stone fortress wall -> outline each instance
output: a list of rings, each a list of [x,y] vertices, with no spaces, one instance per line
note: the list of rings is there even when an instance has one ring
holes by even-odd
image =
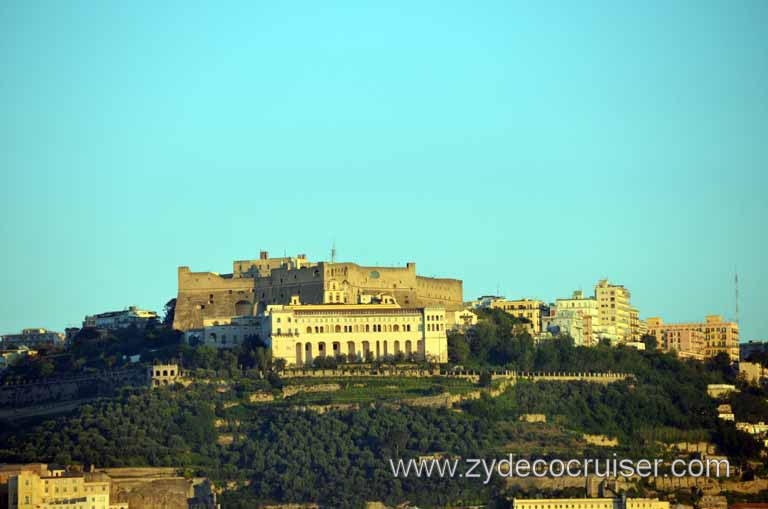
[[[384,293],[394,296],[402,307],[444,306],[447,312],[463,309],[463,289],[461,280],[417,276],[415,263],[409,263],[404,267],[365,267],[352,263],[308,262],[305,256],[270,258],[265,251],[258,260],[240,260],[233,262],[233,271],[230,275],[211,272],[193,272],[186,266],[178,268],[178,293],[173,328],[184,331],[218,323],[228,323],[232,317],[257,314],[270,304],[290,304],[292,296],[298,296],[302,304],[345,303],[351,304],[358,303],[361,295],[372,295]]]

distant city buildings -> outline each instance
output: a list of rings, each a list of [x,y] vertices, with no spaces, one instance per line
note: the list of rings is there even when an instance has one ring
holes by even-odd
[[[158,320],[157,312],[140,309],[135,306],[130,306],[127,310],[106,312],[94,315],[86,316],[83,323],[83,327],[99,328],[109,330],[115,330],[135,326],[139,328],[144,328],[150,320]]]
[[[666,351],[676,350],[680,355],[695,358],[702,358],[699,352],[703,352],[703,356],[709,358],[714,357],[721,353],[727,354],[732,362],[739,361],[739,328],[737,322],[725,322],[720,315],[707,315],[704,322],[665,324],[661,318],[655,317],[647,319],[648,333],[656,337],[660,347]]]
[[[13,365],[20,360],[37,356],[38,351],[25,346],[18,346],[18,347],[6,350],[4,349],[0,349],[0,371],[2,371]]]
[[[65,344],[65,336],[63,333],[51,331],[44,328],[28,328],[22,330],[20,334],[13,334],[3,335],[1,345],[2,349],[10,349],[22,346],[33,348],[58,347]]]

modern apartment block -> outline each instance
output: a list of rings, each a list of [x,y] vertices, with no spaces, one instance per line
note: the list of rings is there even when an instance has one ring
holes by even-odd
[[[634,313],[630,304],[631,293],[624,286],[611,284],[607,279],[599,281],[595,288],[595,297],[598,303],[599,309],[600,320],[603,327],[614,327],[616,334],[621,341],[631,341],[633,337],[633,314],[636,318],[636,309]],[[635,335],[639,324],[635,323]]]

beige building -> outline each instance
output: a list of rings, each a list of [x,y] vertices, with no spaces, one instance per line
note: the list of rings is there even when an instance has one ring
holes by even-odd
[[[38,469],[22,470],[16,475],[11,476],[8,481],[8,497],[9,509],[115,509],[110,504],[110,478],[103,473],[81,472],[72,472],[64,470],[49,470],[43,472]]]
[[[324,262],[310,263],[303,254],[295,257],[270,258],[267,252],[262,252],[258,260],[241,260],[233,262],[233,273],[221,274],[210,272],[193,272],[187,267],[178,267],[178,294],[174,318],[174,328],[183,331],[202,327],[214,322],[227,323],[233,316],[252,316],[260,314],[270,305],[289,305],[293,296],[298,296],[304,304],[347,304],[358,303],[362,295],[384,293],[392,296],[405,308],[442,307],[451,312],[464,309],[462,282],[456,279],[429,278],[417,275],[415,263],[407,263],[405,267],[366,267],[351,263]]]
[[[55,347],[65,345],[65,336],[63,333],[51,331],[44,328],[28,328],[22,330],[20,334],[8,334],[1,337],[2,341],[0,344],[1,349],[9,349],[21,346],[32,347],[38,347],[51,346]]]
[[[669,509],[669,502],[657,499],[643,498],[574,498],[552,499],[520,499],[514,498],[513,505],[513,509]]]
[[[468,309],[453,312],[453,323],[452,328],[455,330],[466,330],[478,324],[478,317],[475,313]]]
[[[179,364],[155,364],[147,368],[147,374],[150,387],[156,387],[165,386],[174,384],[182,378],[182,373],[178,365]]]
[[[525,318],[531,322],[531,334],[536,335],[541,334],[541,322],[542,316],[546,311],[546,307],[543,301],[527,299],[513,300],[498,298],[490,301],[488,307],[492,309],[500,309],[509,314],[518,318]]]
[[[636,333],[639,325],[636,312],[633,312],[630,303],[631,294],[628,289],[621,285],[611,285],[608,280],[600,280],[595,287],[595,297],[598,303],[599,307],[600,320],[603,327],[614,327],[616,336],[622,341],[628,341],[632,340],[633,332],[633,313],[636,320],[634,332]]]
[[[664,351],[676,351],[680,358],[689,358],[701,360],[706,359],[706,345],[705,334],[694,324],[680,324],[672,327],[664,324],[661,318],[655,317],[647,319],[648,333],[656,338],[658,347]]]
[[[707,315],[704,322],[672,324],[665,324],[661,318],[655,317],[647,320],[649,334],[656,336],[659,343],[665,350],[672,350],[679,341],[679,347],[689,356],[693,357],[696,351],[702,351],[700,344],[703,336],[703,356],[707,358],[715,357],[719,353],[726,353],[732,362],[739,361],[739,330],[737,322],[723,322],[721,315]],[[684,335],[683,331],[689,333]]]
[[[344,355],[348,358],[360,360],[383,359],[401,354],[407,358],[425,359],[443,363],[447,361],[446,310],[441,307],[426,307],[422,308],[402,307],[395,303],[375,304],[269,305],[263,314],[260,332],[262,339],[271,345],[273,357],[285,359],[287,365],[298,366],[310,365],[314,358]]]

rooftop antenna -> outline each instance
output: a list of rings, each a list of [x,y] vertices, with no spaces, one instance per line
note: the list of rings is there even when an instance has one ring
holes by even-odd
[[[331,256],[331,263],[335,263],[336,255],[336,251],[335,240],[334,240],[332,245]]]

